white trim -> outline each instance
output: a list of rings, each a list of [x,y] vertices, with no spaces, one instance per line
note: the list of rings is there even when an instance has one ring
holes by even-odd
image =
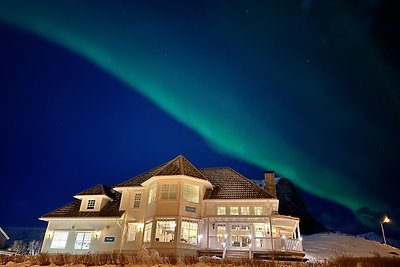
[[[57,221],[74,220],[94,220],[98,221],[105,220],[113,220],[113,221],[124,218],[123,217],[124,216],[119,217],[52,217],[44,218],[42,217],[38,218],[39,220],[46,221],[50,221],[52,220]]]
[[[7,240],[11,239],[9,237],[1,227],[0,228],[0,233],[1,233],[6,237],[6,241]]]
[[[113,199],[108,196],[101,194],[97,195],[75,195],[74,198],[82,200],[82,199],[87,198],[102,198],[107,199],[113,201]]]

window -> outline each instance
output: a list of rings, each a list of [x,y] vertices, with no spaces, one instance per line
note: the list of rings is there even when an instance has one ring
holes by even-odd
[[[197,245],[198,224],[198,222],[196,221],[186,220],[182,220],[181,227],[181,242],[189,243],[190,244]]]
[[[218,224],[217,227],[217,242],[220,242],[218,243],[223,244],[225,241],[225,236],[226,228],[225,224]]]
[[[90,232],[77,232],[76,237],[74,249],[89,249],[91,241],[92,235],[92,233]]]
[[[266,242],[263,237],[265,237],[265,231],[266,225],[261,223],[254,223],[255,240],[256,246],[257,247],[264,247],[266,246],[265,243]]]
[[[55,248],[64,249],[66,246],[67,241],[68,237],[68,232],[66,231],[56,231],[54,233],[50,248]]]
[[[142,194],[140,193],[136,193],[134,197],[134,202],[133,207],[135,208],[139,208],[140,206],[141,198]]]
[[[184,186],[184,193],[183,197],[185,201],[196,203],[199,203],[199,186],[192,185],[186,184]]]
[[[262,215],[263,209],[262,207],[254,207],[254,215]]]
[[[226,207],[218,207],[217,210],[217,215],[226,215]]]
[[[136,239],[136,235],[138,227],[138,223],[128,223],[128,234],[127,241],[135,241]]]
[[[156,195],[157,186],[155,184],[154,186],[150,188],[149,192],[148,203],[149,204],[153,203],[155,201]]]
[[[241,215],[250,215],[250,208],[248,207],[241,207]]]
[[[145,223],[144,231],[144,235],[143,242],[150,242],[151,240],[152,225],[152,221]]]
[[[238,207],[230,207],[230,215],[239,215],[239,211]]]
[[[157,223],[156,234],[155,239],[156,237],[156,241],[161,242],[173,242],[174,240],[175,230],[176,224],[175,219],[158,219]]]
[[[89,201],[88,199],[87,205],[87,209],[94,209],[95,205],[95,200],[91,199]]]
[[[177,198],[177,184],[165,184],[161,186],[161,200],[176,200]]]

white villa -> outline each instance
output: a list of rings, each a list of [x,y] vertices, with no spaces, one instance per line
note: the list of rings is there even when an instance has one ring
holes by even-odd
[[[278,214],[279,201],[276,196],[274,171],[265,171],[266,189],[262,188],[231,168],[206,168],[198,169],[180,154],[171,161],[112,187],[98,185],[75,195],[75,201],[44,215],[40,219],[48,222],[41,252],[50,253],[107,253],[112,252],[135,253],[144,246],[149,249],[154,249],[164,256],[215,255],[225,258],[235,257],[258,258],[293,258],[300,259],[304,257],[298,218]]]

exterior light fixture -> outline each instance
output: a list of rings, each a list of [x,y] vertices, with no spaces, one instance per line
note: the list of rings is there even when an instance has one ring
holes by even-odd
[[[389,223],[390,221],[390,220],[386,215],[380,223],[381,228],[382,232],[383,240],[385,245],[387,244],[385,235],[384,230],[383,224],[385,223]]]

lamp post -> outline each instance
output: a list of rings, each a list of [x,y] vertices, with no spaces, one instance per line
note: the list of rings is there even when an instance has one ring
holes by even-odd
[[[380,222],[382,233],[383,238],[385,246],[387,244],[384,231],[383,224],[386,223],[390,222],[390,219],[386,216],[382,219],[384,220]]]

